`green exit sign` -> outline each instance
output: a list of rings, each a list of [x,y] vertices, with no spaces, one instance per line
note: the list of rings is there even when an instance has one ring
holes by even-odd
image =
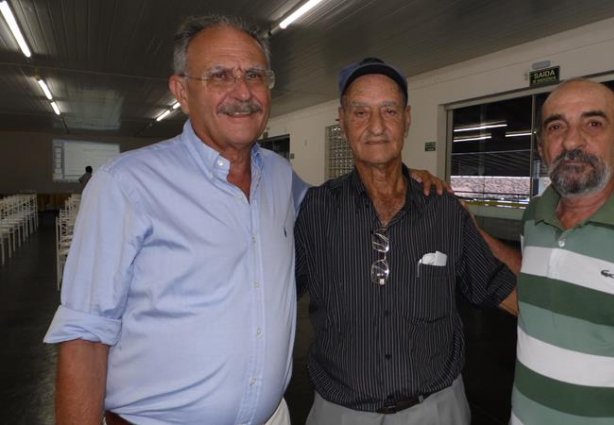
[[[552,84],[557,84],[560,80],[560,66],[555,66],[557,67],[552,67],[530,72],[530,87]]]
[[[431,151],[435,151],[436,149],[436,142],[425,142],[425,146],[424,150],[427,152]]]

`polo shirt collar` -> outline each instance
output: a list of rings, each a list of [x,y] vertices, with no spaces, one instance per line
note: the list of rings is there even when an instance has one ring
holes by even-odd
[[[550,184],[543,193],[543,194],[535,199],[536,206],[535,209],[535,218],[536,222],[542,221],[549,224],[560,227],[561,224],[555,213],[556,209],[561,197],[557,191]],[[606,203],[599,208],[596,213],[584,221],[609,225],[614,227],[614,196],[610,196]]]

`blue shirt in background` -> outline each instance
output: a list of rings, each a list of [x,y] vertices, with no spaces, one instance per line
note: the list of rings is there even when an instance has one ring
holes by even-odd
[[[105,407],[140,425],[180,424],[185,425],[263,424],[276,409],[290,378],[296,311],[293,228],[298,201],[293,200],[292,189],[303,194],[305,185],[297,184],[288,161],[256,145],[252,151],[252,181],[249,201],[240,189],[227,182],[229,162],[195,136],[188,120],[182,134],[170,140],[127,153],[98,170],[89,183],[83,197],[64,276],[61,303],[44,341],[51,343],[82,339],[111,345]]]

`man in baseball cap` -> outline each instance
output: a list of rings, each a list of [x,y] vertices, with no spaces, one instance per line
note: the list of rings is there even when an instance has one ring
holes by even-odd
[[[355,167],[351,173],[309,190],[303,202],[295,227],[297,262],[297,283],[300,291],[310,293],[310,316],[316,336],[308,360],[309,372],[316,391],[314,403],[306,425],[372,424],[401,425],[469,425],[470,413],[461,376],[464,359],[464,345],[461,319],[456,308],[455,297],[458,291],[474,304],[502,307],[511,312],[516,311],[514,274],[493,256],[467,212],[452,195],[426,196],[420,184],[409,178],[411,172],[402,162],[401,153],[411,120],[406,77],[397,68],[376,58],[367,58],[343,68],[339,76],[340,105],[338,121],[353,152]]]

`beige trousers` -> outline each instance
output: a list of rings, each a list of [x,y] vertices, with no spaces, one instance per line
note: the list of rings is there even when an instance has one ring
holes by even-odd
[[[365,412],[351,409],[326,401],[316,392],[313,406],[306,421],[306,425],[469,425],[471,421],[469,406],[466,398],[462,379],[460,375],[451,386],[429,396],[423,402],[412,407],[393,414],[383,414],[372,412]]]

